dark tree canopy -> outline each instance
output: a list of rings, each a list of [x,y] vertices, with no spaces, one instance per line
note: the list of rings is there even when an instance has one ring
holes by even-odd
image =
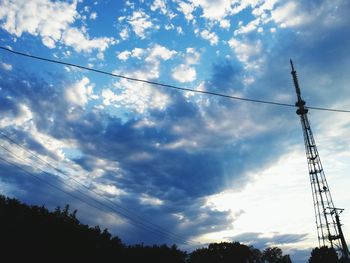
[[[282,250],[276,247],[272,248],[268,248],[261,252],[257,249],[251,246],[247,246],[238,242],[224,242],[220,243],[209,244],[208,248],[204,248],[198,249],[191,253],[189,262],[194,263],[266,263],[264,262],[273,263],[291,263],[289,255],[283,255]]]
[[[18,201],[0,195],[0,242],[1,262],[111,262],[134,263],[146,262],[155,263],[273,263],[291,263],[288,255],[283,256],[281,250],[275,247],[266,249],[262,252],[256,248],[235,242],[212,243],[206,247],[198,249],[189,254],[177,248],[177,246],[157,245],[149,246],[139,245],[127,246],[117,237],[113,237],[107,229],[101,230],[99,226],[92,227],[80,223],[76,216],[77,211],[70,212],[68,204],[62,210],[59,206],[52,212],[41,206],[29,206]]]
[[[198,249],[192,253],[190,258],[192,263],[217,263],[221,262],[224,263],[235,262],[239,263],[254,262],[253,253],[250,247],[244,245],[237,242],[232,243],[226,242],[220,243],[214,243],[209,245],[208,248],[204,248]]]
[[[289,255],[283,255],[283,253],[281,249],[277,247],[268,247],[270,248],[266,248],[262,253],[262,259],[270,263],[291,263],[291,259],[290,259]]]
[[[7,254],[13,261],[8,262],[16,262],[22,258],[29,259],[48,259],[63,260],[68,258],[81,261],[90,260],[104,259],[116,256],[121,251],[124,246],[118,237],[112,237],[110,233],[106,229],[102,231],[98,226],[92,227],[81,224],[76,217],[76,211],[70,213],[68,204],[64,209],[56,208],[55,212],[49,212],[45,207],[33,206],[27,206],[14,199],[10,199],[0,196],[0,243],[2,250],[2,255]]]
[[[161,246],[145,247],[136,246],[126,247],[118,237],[114,237],[109,233],[107,229],[101,230],[98,226],[92,227],[80,223],[76,216],[76,211],[70,212],[68,204],[64,209],[56,208],[53,212],[49,212],[45,207],[33,206],[29,206],[22,203],[17,200],[0,196],[0,244],[1,258],[6,260],[0,262],[113,262],[140,262],[148,258],[153,260],[146,262],[162,263],[166,262],[173,263],[184,263],[186,255],[175,246],[169,247],[165,245]]]
[[[325,246],[318,248],[314,248],[311,253],[311,255],[309,259],[309,263],[337,263],[342,261],[339,261],[335,250],[333,249],[335,248],[330,248],[326,246]]]

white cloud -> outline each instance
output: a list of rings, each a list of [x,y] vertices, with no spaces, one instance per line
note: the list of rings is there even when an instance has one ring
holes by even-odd
[[[273,10],[273,9],[275,5],[279,0],[264,0],[261,5],[257,6],[253,9],[252,14],[256,16],[261,17],[265,16],[267,14],[264,12],[268,11]]]
[[[164,201],[159,199],[155,197],[153,197],[147,194],[142,194],[140,198],[139,199],[142,205],[143,204],[151,205],[155,206],[159,206],[164,204]]]
[[[191,150],[196,150],[200,149],[200,145],[193,138],[187,139],[184,138],[173,142],[168,143],[162,146],[162,148],[169,150],[175,150],[180,149],[188,151]]]
[[[136,111],[137,112],[142,114],[149,110],[164,110],[166,106],[171,102],[168,96],[155,87],[147,84],[125,80],[121,80],[116,83],[113,89],[109,88],[102,91],[103,104],[106,106],[113,106],[118,107],[122,106]],[[131,51],[127,51],[129,56],[134,57],[139,59],[144,58],[144,65],[135,70],[129,70],[128,76],[135,78],[146,80],[150,80],[158,78],[160,74],[160,69],[161,61],[165,61],[174,57],[177,53],[176,51],[167,49],[166,47],[157,44],[147,49],[135,48]],[[115,71],[115,73],[120,74],[120,72]]]
[[[132,53],[131,56],[134,57],[138,59],[140,59],[144,53],[145,52],[144,49],[140,48],[134,48],[131,53]]]
[[[134,11],[132,15],[128,17],[128,22],[131,26],[135,34],[142,39],[144,39],[146,36],[146,30],[154,28],[154,26],[149,15],[142,11]]]
[[[178,53],[174,50],[170,50],[163,46],[157,44],[152,47],[145,49],[137,48],[133,49],[130,56],[139,59],[144,58],[145,63],[144,63],[143,67],[140,67],[137,69],[129,72],[129,76],[141,79],[148,80],[155,79],[159,77],[160,71],[160,65],[161,61],[165,61],[170,59]],[[120,74],[120,72],[115,71],[116,74]]]
[[[34,121],[29,121],[21,124],[22,131],[27,132],[29,136],[46,150],[46,152],[51,154],[42,155],[37,151],[36,156],[40,159],[51,163],[53,166],[58,167],[66,173],[72,176],[77,180],[84,184],[87,181],[97,177],[98,172],[95,168],[91,173],[86,171],[79,165],[66,158],[63,149],[71,148],[78,149],[76,141],[68,139],[69,140],[59,140],[38,130]],[[27,165],[28,169],[31,166],[34,172],[38,172],[47,171],[58,177],[62,177],[62,174],[58,174],[57,171],[50,170],[43,162],[37,162],[37,160],[33,160],[32,155],[24,149],[13,144],[9,144],[5,146],[10,149],[19,159],[8,156],[7,158],[20,165]],[[110,165],[104,164],[103,169],[109,169]],[[30,112],[30,108],[24,111]],[[115,161],[111,164],[115,166]]]
[[[252,76],[244,76],[242,81],[245,86],[248,86],[254,83],[255,82],[255,78]]]
[[[131,1],[127,0],[125,3],[125,5],[131,8],[132,9],[136,8],[135,7],[135,3]],[[142,3],[142,0],[141,1]]]
[[[91,8],[92,7],[86,6],[82,9],[86,12],[90,12]]]
[[[76,17],[78,14],[76,8],[77,2],[73,1],[71,4],[63,2],[53,2],[45,0],[34,0],[30,1],[12,0],[5,0],[1,2],[0,15],[0,19],[3,20],[1,27],[10,33],[20,37],[25,32],[34,35],[40,35],[43,37],[50,37],[57,42],[61,36],[62,31],[68,28],[70,24],[74,22]]]
[[[194,19],[194,17],[192,13],[193,12],[195,7],[194,6],[193,4],[190,4],[182,1],[178,3],[179,7],[178,6],[178,11],[182,12],[185,16],[186,20],[190,21]]]
[[[118,59],[125,61],[127,60],[131,57],[135,58],[140,59],[145,56],[146,56],[145,61],[148,62],[157,62],[159,59],[164,60],[168,60],[172,58],[177,52],[173,50],[170,50],[162,46],[158,45],[155,45],[151,48],[145,49],[139,48],[135,48],[131,51],[127,50],[121,52],[117,55]]]
[[[200,34],[200,36],[204,39],[209,41],[212,46],[218,44],[218,37],[215,32],[210,32],[207,30],[203,30]]]
[[[3,62],[0,61],[0,64],[3,69],[7,71],[11,71],[13,68],[14,67],[10,64]]]
[[[131,52],[126,50],[127,51],[120,52],[117,56],[117,58],[123,61],[124,61],[128,60],[131,54]]]
[[[232,0],[216,0],[213,4],[213,1],[209,0],[191,0],[192,3],[197,7],[201,7],[203,12],[203,17],[204,17],[210,20],[219,20],[226,17],[227,16],[231,13],[232,7],[231,7],[233,3]]]
[[[139,59],[141,59],[144,53],[145,53],[144,49],[139,48],[135,48],[131,51],[129,51],[127,50],[119,53],[117,56],[120,60],[126,61],[127,60],[131,57]]]
[[[240,61],[246,64],[246,66],[249,66],[249,63],[251,59],[252,59],[261,53],[262,49],[262,44],[260,40],[256,41],[256,42],[238,41],[237,39],[233,38],[232,39],[228,41],[229,46],[233,49],[239,61]]]
[[[97,191],[101,194],[106,194],[110,195],[115,196],[125,195],[126,193],[125,191],[116,187],[115,185],[105,184],[94,183],[94,185]]]
[[[0,127],[2,128],[10,126],[18,126],[25,127],[25,124],[32,120],[33,118],[33,114],[29,107],[25,104],[19,104],[18,107],[18,113],[15,117],[11,114],[7,114],[5,113],[2,117],[0,121]]]
[[[176,0],[178,7],[178,11],[182,12],[188,21],[195,21],[194,12],[200,10],[202,14],[201,17],[207,20],[208,24],[211,25],[219,24],[220,28],[229,29],[230,27],[230,18],[234,15],[239,13],[248,8],[253,9],[252,14],[263,19],[266,24],[268,21],[267,14],[266,10],[271,11],[278,0],[246,0],[242,1],[234,0],[188,0],[187,2],[179,0]],[[270,21],[271,19],[269,14]]]
[[[129,37],[129,32],[127,28],[124,28],[119,34],[122,39],[123,40],[127,40]]]
[[[170,30],[175,28],[175,26],[174,25],[170,23],[171,24],[167,24],[164,26],[165,30]]]
[[[248,24],[244,26],[240,26],[237,30],[234,31],[234,35],[245,34],[253,31],[257,29],[261,22],[261,20],[260,18],[256,18],[248,23]]]
[[[240,12],[249,6],[253,8],[261,1],[259,0],[247,0],[243,1],[223,0],[214,0],[216,1],[208,0],[189,0],[189,3],[185,3],[181,1],[178,3],[179,7],[179,11],[183,12],[185,16],[188,20],[193,20],[193,13],[195,9],[200,8],[202,11],[202,17],[208,20],[213,21],[219,22],[220,26],[227,29],[229,26],[229,20],[227,20],[227,17],[236,14]]]
[[[297,246],[311,247],[317,241],[311,192],[306,160],[302,139],[300,139],[299,146],[287,147],[286,153],[267,167],[260,167],[258,171],[247,174],[245,178],[250,178],[245,187],[235,190],[228,186],[227,190],[208,198],[208,202],[220,210],[231,210],[233,214],[243,208],[246,213],[234,222],[235,229],[230,233],[224,233],[224,237],[244,232],[259,232],[270,235],[272,231],[290,233],[308,233],[307,239],[300,241]],[[318,144],[323,145],[321,152],[321,158],[327,161],[324,165],[332,193],[336,198],[337,206],[343,207],[350,203],[346,185],[350,184],[350,180],[347,175],[350,143],[348,136],[349,119],[340,114],[335,116],[315,113],[313,120],[316,127],[321,127],[318,133]],[[270,213],[274,213],[273,218],[259,220],[253,224],[256,229],[252,229],[252,223],[256,217],[264,213]],[[350,220],[350,215],[344,214],[342,218],[346,228]],[[337,126],[331,128],[327,125],[330,121]],[[284,179],[280,180],[282,174]],[[242,204],[239,200],[244,200]]]
[[[186,64],[198,64],[200,59],[200,53],[198,52],[193,48],[190,47],[186,49]]]
[[[204,91],[206,90],[206,86],[204,81],[203,81],[198,84],[196,88],[193,89],[200,91]],[[186,97],[188,99],[192,98],[190,97],[194,97],[199,94],[198,93],[189,91],[185,91],[187,92],[184,92],[184,97]],[[199,97],[199,100],[196,100],[196,103],[201,104],[203,101],[201,97]]]
[[[225,235],[230,236],[246,232],[258,232],[270,236],[273,232],[303,234],[309,234],[306,240],[300,241],[304,245],[309,246],[313,244],[312,238],[315,234],[314,217],[311,194],[308,177],[307,167],[305,163],[305,154],[301,146],[296,149],[290,150],[283,156],[269,167],[262,167],[261,171],[246,175],[250,180],[246,187],[235,190],[228,190],[209,197],[207,202],[221,211],[229,210],[233,215],[242,210],[246,212],[234,221],[234,229]],[[267,213],[275,216],[266,218],[260,216]],[[255,218],[260,218],[259,223]],[[280,179],[283,174],[283,180]]]
[[[13,126],[19,126],[23,132],[25,132],[35,141],[39,144],[43,146],[47,151],[51,153],[49,158],[49,155],[42,155],[38,152],[36,154],[40,159],[45,160],[51,163],[57,167],[64,167],[66,163],[62,163],[62,161],[65,161],[65,157],[62,148],[78,148],[71,140],[58,140],[55,138],[48,135],[37,129],[35,121],[35,114],[26,104],[20,103],[17,105],[18,111],[16,116],[11,114],[8,116],[5,115],[0,121],[0,127]],[[30,154],[22,148],[17,146],[13,144],[9,144],[7,147],[18,156],[22,160],[14,159],[13,157],[9,157],[9,159],[13,159],[14,162],[19,162],[19,165],[27,165],[35,170],[42,169],[47,170],[48,168],[44,165],[40,164],[36,161],[33,161]],[[80,167],[78,164],[74,167]],[[82,174],[80,171],[78,174]]]
[[[172,70],[172,78],[176,80],[183,83],[184,82],[191,82],[195,80],[196,78],[196,70],[194,66],[193,68],[193,65],[198,64],[200,59],[200,53],[195,50],[194,48],[190,47],[186,49],[186,54],[183,54],[184,58],[184,63],[181,64],[176,67]]]
[[[71,46],[78,52],[82,51],[86,52],[90,52],[94,49],[96,49],[100,51],[101,52],[105,51],[109,46],[110,45],[115,43],[114,39],[105,37],[99,38],[90,39],[79,30],[76,28],[70,28],[64,32],[62,36],[63,42],[67,45]]]
[[[147,62],[153,62],[157,60],[157,59],[168,60],[172,58],[177,52],[173,50],[170,50],[163,46],[161,46],[157,44],[153,48],[149,49],[149,54],[146,59]]]
[[[112,102],[117,101],[118,97],[117,94],[116,94],[110,89],[103,89],[101,94],[103,101],[103,105],[108,106],[112,104]]]
[[[39,131],[35,125],[35,121],[30,121],[20,124],[22,131],[27,132],[29,136],[31,136],[33,140],[44,147],[50,154],[51,158],[47,155],[42,155],[37,152],[36,155],[39,159],[48,161],[57,167],[58,166],[57,159],[60,163],[59,166],[63,168],[64,155],[61,148],[70,144],[56,139],[50,136]],[[32,154],[27,151],[23,148],[3,140],[2,144],[7,144],[6,147],[13,153],[12,157],[10,154],[7,158],[16,163],[20,165],[26,165],[31,168],[35,171],[40,171],[49,169],[42,163],[38,162],[32,158]],[[25,111],[31,112],[29,108]],[[15,123],[11,125],[16,125]]]
[[[200,54],[193,48],[187,48],[186,51],[185,57],[184,59],[185,63],[179,65],[172,70],[172,78],[178,81],[183,83],[186,82],[191,82],[195,80],[196,78],[196,69],[191,65],[198,64],[200,59]]]
[[[185,64],[180,64],[179,66],[175,67],[172,71],[172,77],[176,80],[183,83],[186,82],[191,82],[195,80],[196,78],[196,72],[195,68]]]
[[[184,34],[182,27],[178,26],[177,28],[176,26],[176,30],[178,34]]]
[[[150,119],[146,117],[144,118],[143,118],[139,120],[138,121],[135,125],[132,126],[137,129],[142,129],[151,127],[155,127],[157,125],[155,121],[152,119]]]
[[[282,27],[292,27],[301,25],[307,23],[313,19],[311,15],[308,15],[302,11],[296,2],[288,2],[282,6],[277,7],[276,9],[272,10],[271,15],[273,20]]]
[[[81,80],[67,88],[66,91],[65,95],[67,100],[68,101],[74,105],[82,106],[82,107],[86,105],[89,99],[93,94],[93,86],[94,85],[90,84],[90,81],[87,77],[83,77]]]
[[[90,39],[83,31],[69,26],[74,23],[79,16],[77,9],[77,1],[72,1],[71,3],[67,3],[60,1],[38,0],[25,1],[19,0],[5,0],[1,2],[0,14],[1,27],[10,33],[20,38],[23,33],[28,33],[35,36],[40,36],[44,45],[50,48],[55,48],[58,42],[72,47],[77,51],[91,52],[94,48],[101,52],[105,50],[109,45],[113,43],[113,39],[104,37]]]
[[[178,7],[178,11],[182,12],[188,21],[195,21],[194,13],[198,8],[202,13],[201,17],[208,20],[209,25],[214,25],[218,23],[220,27],[227,29],[231,26],[229,18],[233,15],[237,14],[248,8],[252,9],[251,13],[257,18],[252,21],[249,21],[248,24],[235,31],[236,35],[250,32],[258,29],[260,33],[265,29],[261,27],[261,24],[266,24],[272,21],[282,27],[294,27],[308,24],[315,22],[328,26],[331,26],[347,21],[342,13],[341,8],[344,4],[344,1],[338,0],[331,3],[326,2],[321,4],[318,4],[311,10],[301,2],[295,1],[263,0],[247,0],[243,1],[223,0],[216,0],[214,4],[212,0],[190,0],[186,1],[176,0]]]
[[[293,27],[302,27],[309,26],[313,28],[316,26],[320,26],[333,27],[338,25],[347,23],[348,19],[344,12],[348,9],[344,6],[346,1],[340,0],[335,0],[331,2],[327,1],[324,1],[311,6],[303,1],[289,1],[269,0],[265,0],[252,7],[253,9],[252,13],[256,18],[255,20],[251,21],[245,26],[242,27],[235,31],[235,34],[247,33],[252,31],[257,28],[259,33],[263,31],[262,24],[266,24],[270,22],[273,22],[282,28]]]
[[[237,14],[247,8],[250,7],[253,9],[261,3],[261,0],[246,0],[244,1],[240,1],[239,4],[233,6],[232,11],[231,9],[231,14]]]
[[[220,19],[220,27],[224,28],[225,29],[229,29],[231,25],[230,24],[230,20],[226,19],[222,19],[221,21]]]
[[[56,47],[56,43],[55,40],[50,37],[46,36],[45,36],[43,37],[42,38],[42,43],[49,48],[51,48],[51,49]]]
[[[167,12],[166,4],[164,0],[154,0],[150,8],[151,8],[152,11],[155,11],[159,9],[162,12],[160,13],[166,14]]]
[[[97,16],[97,14],[98,13],[94,12],[90,14],[90,19],[92,20],[96,20]]]
[[[170,101],[169,96],[159,91],[156,87],[146,84],[138,83],[126,80],[122,80],[116,83],[113,89],[104,89],[102,92],[103,104],[106,106],[123,107],[134,110],[138,113],[142,114],[149,110],[164,110]]]
[[[150,8],[153,11],[157,11],[159,9],[161,14],[168,16],[168,17],[171,21],[175,16],[176,18],[177,14],[173,12],[168,8],[167,7],[167,1],[165,0],[154,0]]]

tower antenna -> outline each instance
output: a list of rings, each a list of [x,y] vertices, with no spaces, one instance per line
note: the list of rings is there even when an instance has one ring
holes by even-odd
[[[300,117],[303,133],[310,180],[315,214],[318,239],[318,243],[320,247],[329,245],[337,251],[339,257],[346,262],[350,262],[350,253],[343,234],[339,216],[343,209],[337,208],[334,205],[328,184],[324,172],[316,145],[307,115],[308,111],[304,101],[301,96],[301,91],[295,69],[292,60],[290,60],[292,77],[297,96],[297,100],[296,104],[297,108],[296,112]]]

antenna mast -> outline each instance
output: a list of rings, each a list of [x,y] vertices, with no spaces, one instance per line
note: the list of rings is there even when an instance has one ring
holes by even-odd
[[[320,158],[307,115],[308,111],[304,101],[301,96],[301,92],[296,72],[292,60],[290,62],[292,71],[291,72],[297,96],[297,100],[296,104],[297,108],[296,112],[300,117],[303,133],[307,160],[313,199],[319,246],[325,246],[329,245],[338,252],[338,256],[346,262],[350,262],[350,253],[343,234],[339,217],[339,215],[344,209],[335,208],[331,195],[321,162]]]

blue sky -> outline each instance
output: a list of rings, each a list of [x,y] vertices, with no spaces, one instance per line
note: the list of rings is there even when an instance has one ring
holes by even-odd
[[[1,157],[17,166],[1,161],[0,192],[30,203],[43,204],[52,207],[68,203],[77,209],[82,221],[109,229],[128,243],[172,243],[176,241],[153,234],[105,208],[96,209],[35,179],[31,175],[35,175],[82,199],[82,192],[105,202],[109,199],[138,218],[159,226],[185,239],[200,243],[237,240],[263,248],[276,245],[292,255],[293,262],[305,262],[311,249],[317,245],[313,208],[300,123],[294,109],[237,101],[205,95],[176,91],[20,57],[1,50],[0,55],[0,130],[22,146],[20,147],[1,136]],[[2,46],[18,51],[150,81],[155,81],[187,88],[292,104],[296,101],[290,75],[289,58],[293,58],[299,77],[303,95],[308,104],[314,106],[349,109],[350,23],[349,18],[350,4],[347,0],[318,1],[246,0],[214,0],[95,1],[1,0],[0,5],[0,38]],[[347,192],[350,182],[348,176],[350,152],[350,120],[348,114],[312,110],[309,116],[336,206],[347,208],[350,201]],[[350,230],[350,214],[346,210],[342,216],[346,238]],[[193,248],[180,243],[183,249]]]

